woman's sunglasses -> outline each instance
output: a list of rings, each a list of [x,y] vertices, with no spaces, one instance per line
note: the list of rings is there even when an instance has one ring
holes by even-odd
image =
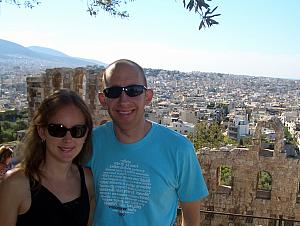
[[[104,94],[107,98],[119,98],[123,91],[130,97],[134,97],[142,94],[144,90],[148,90],[147,89],[145,86],[141,85],[131,85],[124,87],[116,86],[110,87],[103,90]]]
[[[54,137],[61,138],[65,136],[68,131],[70,131],[72,137],[75,138],[81,138],[85,136],[87,130],[87,126],[85,125],[76,125],[70,128],[66,128],[64,125],[60,124],[56,124],[50,123],[52,124],[48,124],[47,129],[49,134]]]

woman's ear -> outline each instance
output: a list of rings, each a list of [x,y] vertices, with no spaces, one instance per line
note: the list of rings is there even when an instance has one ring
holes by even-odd
[[[41,140],[45,140],[46,138],[46,130],[45,132],[46,128],[45,127],[37,126],[37,131],[41,139]]]
[[[107,109],[107,105],[106,98],[103,92],[99,92],[98,95],[99,102],[100,102],[104,109]]]

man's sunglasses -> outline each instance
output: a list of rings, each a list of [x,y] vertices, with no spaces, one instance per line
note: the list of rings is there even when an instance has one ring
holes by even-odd
[[[60,124],[54,124],[50,123],[52,124],[48,124],[47,128],[50,135],[54,137],[61,138],[65,136],[68,131],[70,131],[72,137],[75,138],[81,138],[85,136],[87,130],[87,126],[85,125],[76,125],[70,128],[66,128],[64,125]]]
[[[148,90],[147,89],[145,86],[141,85],[131,85],[124,87],[116,86],[110,87],[103,90],[104,94],[107,98],[119,98],[123,91],[130,97],[134,97],[142,94],[144,90]]]

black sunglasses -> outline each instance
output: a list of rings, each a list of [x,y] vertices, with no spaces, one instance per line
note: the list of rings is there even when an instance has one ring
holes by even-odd
[[[145,86],[141,85],[131,85],[124,87],[116,86],[110,87],[103,90],[105,96],[109,98],[119,98],[122,93],[123,90],[129,97],[134,97],[142,94],[144,90],[148,90],[147,89]]]
[[[87,130],[87,126],[85,125],[76,125],[70,128],[66,128],[64,125],[60,124],[56,124],[50,123],[52,124],[48,124],[47,129],[49,134],[54,137],[61,138],[65,136],[68,130],[69,131],[70,131],[72,137],[75,138],[81,138],[85,136]]]

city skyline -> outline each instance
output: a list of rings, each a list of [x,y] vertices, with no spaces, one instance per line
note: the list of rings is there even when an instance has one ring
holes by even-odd
[[[219,1],[215,0],[210,3],[212,7],[219,6],[216,12],[223,14],[216,19],[220,24],[208,29],[198,31],[199,17],[195,14],[184,9],[181,1],[163,1],[155,0],[148,2],[137,0],[124,6],[131,16],[127,19],[115,18],[102,11],[97,17],[91,17],[86,10],[87,6],[83,0],[73,1],[71,5],[64,1],[52,1],[42,1],[41,5],[33,9],[20,8],[4,3],[0,3],[0,38],[15,42],[25,46],[36,45],[55,49],[71,56],[93,59],[108,63],[120,58],[128,58],[136,61],[144,67],[184,71],[182,72],[196,71],[261,76],[296,79],[300,79],[300,45],[298,41],[300,34],[300,16],[297,12],[300,2],[293,0],[286,1],[284,6],[270,0],[261,1],[255,0],[241,3],[237,0]]]

